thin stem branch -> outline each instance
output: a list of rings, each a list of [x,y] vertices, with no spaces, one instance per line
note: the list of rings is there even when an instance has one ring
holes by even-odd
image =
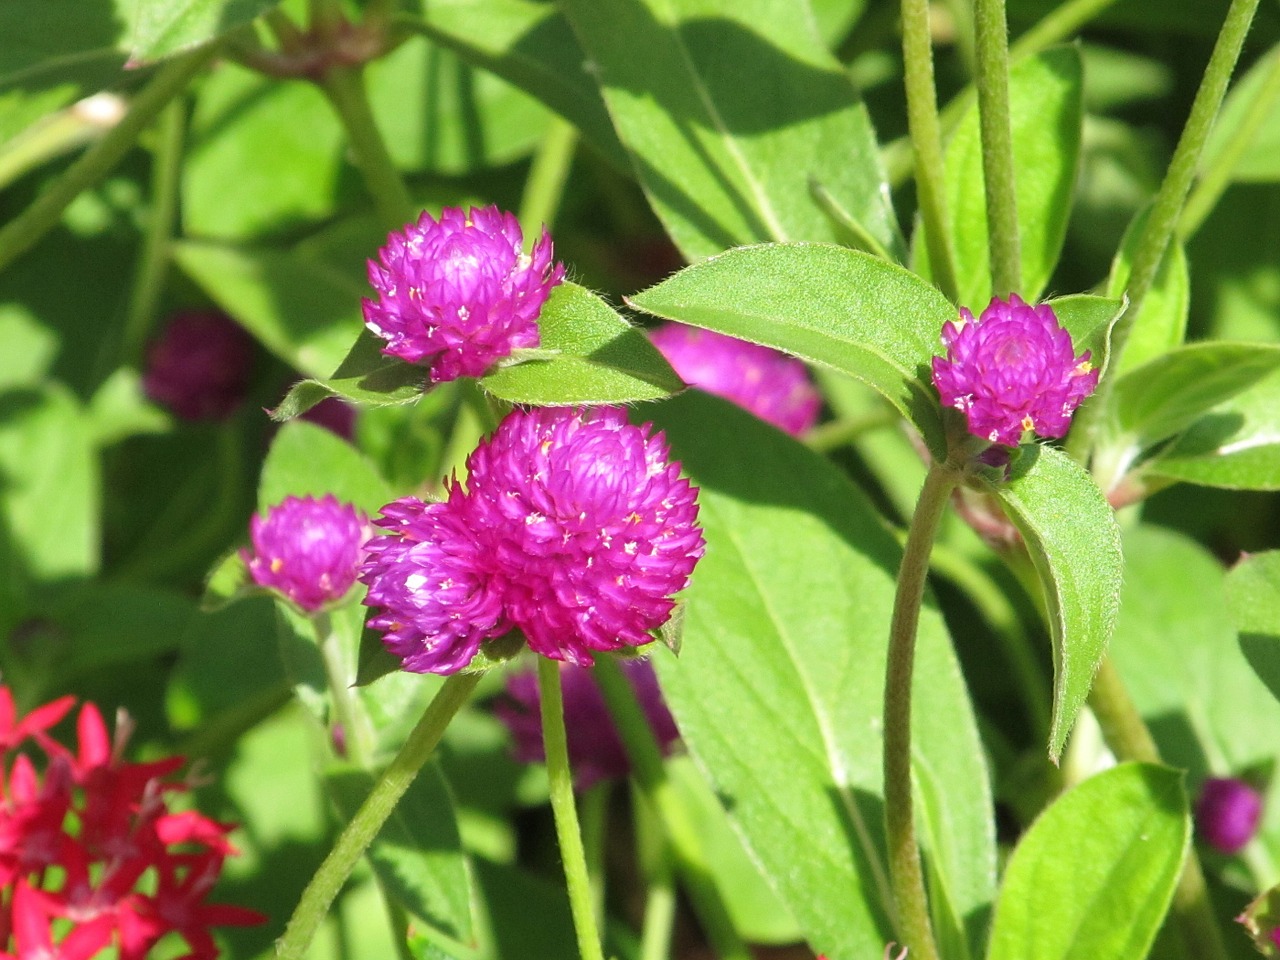
[[[543,226],[551,227],[557,215],[576,150],[579,137],[577,129],[566,121],[553,114],[533,159],[524,189],[518,216],[527,243],[533,243]]]
[[[152,202],[134,283],[127,310],[121,348],[125,364],[136,365],[141,361],[143,349],[162,294],[169,266],[171,245],[177,222],[178,199],[187,107],[181,97],[175,97],[163,110],[157,122],[157,143],[154,151],[151,184]]]
[[[341,647],[341,639],[333,627],[332,614],[320,613],[313,617],[312,621],[325,669],[333,710],[331,726],[340,726],[350,761],[362,769],[369,769],[373,759],[372,732],[366,723],[351,683],[354,678]]]
[[[195,76],[212,61],[218,50],[218,44],[213,43],[178,58],[161,68],[153,80],[138,93],[120,122],[70,166],[40,194],[28,208],[0,229],[0,270],[37,242],[58,223],[64,210],[81,192],[100,181],[134,145],[142,132],[174,98],[178,96]]]
[[[1099,722],[1105,740],[1118,759],[1152,763],[1162,763],[1158,748],[1129,694],[1118,671],[1108,656],[1102,661],[1089,696],[1089,704]],[[1227,960],[1227,955],[1197,854],[1193,848],[1188,852],[1174,895],[1172,910],[1189,956],[1202,960]]]
[[[1251,144],[1270,115],[1280,93],[1280,48],[1270,53],[1270,63],[1261,86],[1249,103],[1246,112],[1216,158],[1207,167],[1189,196],[1178,224],[1178,237],[1185,241],[1195,234],[1230,184],[1238,161]]]
[[[601,940],[596,920],[582,837],[575,805],[571,772],[568,758],[559,662],[543,657],[538,657],[538,673],[543,740],[550,787],[550,795],[569,899],[581,960],[603,960]]]
[[[689,895],[694,911],[714,951],[721,960],[751,960],[751,953],[737,932],[710,869],[700,836],[668,777],[660,748],[631,686],[617,665],[606,656],[597,658],[595,676],[627,751],[635,780],[661,822],[671,847],[677,869]]]
[[[434,697],[400,751],[374,785],[371,791],[307,886],[276,948],[277,956],[293,960],[303,960],[311,942],[340,889],[403,795],[433,752],[450,721],[465,702],[483,674],[455,674],[449,678]]]
[[[957,300],[958,288],[945,208],[945,173],[941,128],[938,118],[927,0],[902,0],[902,15],[904,70],[909,132],[914,153],[918,200],[926,241],[931,272],[938,287],[953,302]]]
[[[897,910],[898,935],[916,960],[938,960],[939,955],[932,929],[919,847],[915,830],[911,768],[911,723],[912,679],[918,622],[928,572],[932,544],[951,493],[961,477],[958,470],[948,462],[933,464],[926,476],[910,526],[899,571],[890,631],[884,701],[884,788],[886,832],[891,883]]]
[[[1009,52],[1004,0],[975,0],[976,74],[992,281],[995,294],[1004,297],[1021,289],[1021,257],[1016,198],[1016,183],[1009,104]]]
[[[326,72],[321,87],[344,126],[356,162],[386,230],[397,229],[416,218],[417,209],[405,183],[390,154],[386,142],[377,126],[365,88],[362,70],[358,67],[334,67]]]

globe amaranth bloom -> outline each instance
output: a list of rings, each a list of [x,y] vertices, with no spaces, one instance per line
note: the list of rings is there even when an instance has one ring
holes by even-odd
[[[731,401],[795,437],[807,432],[816,422],[821,406],[821,399],[803,363],[769,348],[721,334],[676,323],[666,323],[651,332],[651,340],[685,382]]]
[[[561,667],[562,691],[568,754],[576,788],[585,791],[598,782],[626,777],[631,771],[626,751],[591,669],[567,664]],[[540,695],[536,672],[525,670],[509,676],[504,696],[495,706],[496,713],[512,734],[516,759],[527,764],[545,760],[540,714]],[[626,660],[619,663],[634,691],[663,754],[668,754],[679,737],[676,725],[663,699],[652,665],[646,660]]]
[[[184,420],[225,419],[238,407],[246,393],[254,359],[252,338],[238,325],[220,312],[192,310],[174,314],[160,335],[148,348],[142,384],[146,396]]]
[[[252,551],[241,551],[251,577],[257,585],[279,592],[307,612],[312,612],[343,597],[355,582],[362,555],[361,546],[371,533],[366,517],[353,506],[338,501],[331,493],[321,498],[290,496],[251,520]]]
[[[959,321],[946,323],[941,334],[948,356],[932,358],[933,380],[944,404],[964,413],[971,434],[1004,446],[1017,446],[1026,430],[1051,439],[1064,436],[1074,411],[1098,384],[1098,372],[1092,368],[1089,351],[1075,357],[1071,339],[1047,303],[1032,307],[1013,294],[1007,302],[996,297],[976,320],[968,309],[961,308]]]
[[[564,265],[553,262],[552,241],[545,228],[529,254],[523,252],[523,235],[516,217],[493,206],[482,208],[445,208],[438,221],[426,212],[401,231],[391,233],[376,262],[368,261],[368,277],[379,298],[362,300],[365,323],[374,334],[387,341],[382,353],[428,367],[430,383],[439,383],[465,376],[478,377],[515,348],[533,348],[540,342],[536,319],[552,288],[563,280]]]
[[[670,461],[663,436],[630,424],[620,408],[544,408],[513,412],[467,459],[467,488],[453,484],[444,503],[428,504],[409,498],[389,505],[375,523],[389,532],[370,541],[360,579],[370,586],[366,603],[381,610],[369,623],[385,632],[387,646],[410,670],[451,673],[468,663],[483,641],[519,627],[534,652],[580,665],[590,665],[594,652],[644,645],[671,614],[674,594],[684,588],[705,546],[697,521],[696,491]]]
[[[1263,810],[1262,796],[1245,781],[1235,778],[1210,778],[1203,784],[1195,809],[1195,821],[1198,833],[1211,846],[1222,853],[1233,854],[1245,847],[1257,832]]]

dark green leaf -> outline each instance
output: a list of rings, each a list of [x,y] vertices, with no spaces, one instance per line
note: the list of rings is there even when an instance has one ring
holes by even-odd
[[[659,406],[656,419],[700,491],[700,516],[709,544],[688,591],[682,652],[678,660],[660,648],[652,656],[683,736],[763,871],[813,947],[835,957],[879,957],[891,935],[887,914],[888,892],[882,838],[880,737],[886,644],[900,550],[872,506],[840,470],[783,434],[719,399],[692,391]],[[935,927],[948,957],[980,957],[994,875],[994,851],[987,777],[971,707],[941,619],[931,605],[923,613],[916,664],[915,773],[921,788],[921,814],[930,865]]]
[[[738,244],[767,241],[838,239],[837,230],[810,194],[810,181],[817,181],[887,249],[902,248],[871,124],[845,71],[818,39],[809,16],[799,14],[788,0],[567,0],[561,6],[593,64],[620,139],[629,148],[642,186],[676,244],[689,259],[700,259]]]
[[[96,581],[86,581],[59,591],[49,602],[47,615],[54,627],[49,642],[56,645],[53,658],[59,678],[68,678],[99,670],[124,669],[129,662],[173,652],[195,610],[191,601],[181,594],[154,586]]]
[[[601,298],[574,283],[563,282],[553,290],[538,319],[541,338],[540,350],[558,354],[548,359],[538,359],[499,367],[479,381],[484,390],[508,402],[537,405],[608,404],[657,399],[681,390],[684,384],[640,329],[631,326]]]
[[[1180,772],[1154,765],[1124,764],[1090,778],[1054,802],[1020,841],[1006,870],[993,928],[989,960],[1129,960],[1146,956],[1168,908],[1190,839],[1190,814]]]
[[[1082,70],[1078,51],[1073,47],[1057,47],[1016,63],[1010,70],[1009,93],[1022,264],[1022,288],[1016,292],[1029,302],[1037,300],[1053,273],[1064,240],[1079,159],[1082,118]],[[976,311],[985,307],[992,295],[981,140],[975,99],[947,145],[946,176],[947,227],[954,247],[960,303]],[[929,275],[925,243],[917,242],[916,251],[922,272]]]
[[[942,325],[956,316],[954,309],[938,291],[902,268],[866,254],[829,244],[765,244],[737,249],[685,269],[665,281],[627,300],[632,305],[649,313],[764,344],[843,371],[877,389],[921,431],[932,450],[940,456],[944,449],[937,393],[928,382],[928,361],[939,347]]]
[[[275,420],[286,420],[296,417],[327,397],[336,396],[360,405],[377,406],[393,406],[412,402],[421,397],[427,386],[427,369],[381,353],[385,342],[363,326],[356,340],[331,377],[301,381],[293,386],[277,408],[270,413]]]
[[[1013,477],[1007,483],[987,483],[988,489],[1000,499],[1023,538],[1039,578],[1044,595],[1053,648],[1054,670],[1054,698],[1049,746],[1050,757],[1056,760],[1085,700],[1112,633],[1118,609],[1123,564],[1119,532],[1112,509],[1090,476],[1072,459],[1050,446],[1023,446],[1013,466]]]
[[[388,892],[412,913],[451,937],[467,941],[472,937],[471,880],[466,857],[462,849],[450,792],[436,763],[429,763],[416,777],[371,844],[367,856]],[[326,774],[327,787],[345,821],[351,819],[374,783],[370,774],[350,767],[333,769]]]

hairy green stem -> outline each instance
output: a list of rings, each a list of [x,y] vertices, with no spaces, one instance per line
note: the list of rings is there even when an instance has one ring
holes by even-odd
[[[1241,121],[1231,134],[1212,164],[1207,167],[1188,198],[1178,224],[1178,236],[1184,241],[1194,235],[1215,206],[1231,182],[1238,161],[1253,142],[1263,125],[1267,121],[1280,94],[1280,49],[1274,49],[1270,55],[1270,62],[1261,87],[1250,101]]]
[[[662,823],[680,876],[683,880],[695,913],[714,951],[721,960],[751,960],[751,953],[737,932],[711,872],[701,838],[667,775],[660,748],[631,686],[617,665],[605,655],[596,661],[595,676],[627,751],[634,777],[642,792]]]
[[[1162,763],[1157,746],[1128,692],[1118,671],[1108,656],[1103,658],[1089,695],[1089,704],[1098,720],[1107,744],[1118,759],[1152,763]],[[1195,848],[1189,851],[1175,890],[1172,911],[1189,956],[1201,960],[1227,960],[1227,954]]]
[[[594,785],[582,795],[582,837],[591,890],[592,905],[597,924],[603,926],[605,919],[605,903],[606,887],[605,870],[608,810],[613,785],[607,780]]]
[[[577,128],[553,114],[533,159],[523,192],[518,217],[527,243],[532,243],[543,226],[551,227],[558,212],[579,139]]]
[[[50,160],[100,140],[124,114],[125,102],[118,94],[103,92],[80,101],[41,119],[0,145],[0,190]]]
[[[29,207],[0,229],[0,270],[37,242],[58,223],[64,210],[81,192],[99,182],[133,146],[142,132],[174,98],[178,96],[195,76],[212,61],[218,49],[218,44],[212,43],[176,59],[161,68],[156,75],[133,99],[126,114],[117,125],[73,163],[37,197]]]
[[[581,960],[603,960],[602,945],[592,900],[591,884],[574,800],[572,778],[567,750],[559,663],[545,657],[538,657],[538,673],[543,739],[553,812],[571,911]]]
[[[152,202],[134,283],[127,309],[121,349],[125,364],[136,365],[141,362],[143,349],[162,294],[169,267],[171,245],[177,222],[178,198],[187,108],[181,97],[176,97],[163,109],[156,126],[157,140],[153,156],[151,183]]]
[[[378,780],[307,886],[276,947],[277,956],[295,960],[303,960],[310,944],[340,889],[403,795],[434,751],[449,722],[465,702],[482,674],[456,674],[448,679],[435,696],[399,752]]]
[[[397,229],[417,218],[417,208],[390,154],[386,142],[377,126],[365,88],[362,70],[358,67],[334,67],[325,74],[321,87],[344,126],[356,164],[373,199],[383,226],[389,230]]]
[[[941,128],[938,118],[927,0],[901,0],[902,16],[904,71],[909,133],[914,153],[918,200],[932,275],[938,288],[953,302],[957,300],[958,288],[945,208],[945,173]]]
[[[1002,297],[1021,289],[1021,257],[1016,198],[1016,181],[1009,104],[1009,52],[1004,0],[975,0],[976,74],[992,281],[995,294]]]
[[[341,639],[333,628],[332,614],[322,612],[313,616],[312,621],[325,669],[333,710],[331,729],[335,724],[341,728],[349,760],[362,769],[369,769],[373,759],[372,731],[366,722],[352,686],[354,678],[341,648]]]
[[[961,475],[949,461],[932,465],[927,473],[909,529],[898,576],[890,630],[884,700],[884,788],[886,833],[891,884],[896,905],[898,936],[915,960],[938,960],[939,954],[932,930],[920,852],[915,829],[911,767],[911,727],[912,681],[918,622],[928,573],[931,550],[943,512]]]

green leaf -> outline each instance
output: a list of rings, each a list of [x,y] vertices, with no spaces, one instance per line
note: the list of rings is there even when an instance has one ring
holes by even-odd
[[[1181,436],[1156,458],[1144,465],[1146,474],[1165,479],[1227,489],[1280,490],[1280,374],[1272,374],[1211,410],[1191,424]]]
[[[331,377],[303,380],[293,386],[271,415],[274,420],[287,420],[299,415],[331,395],[361,405],[378,407],[402,405],[420,399],[427,388],[427,369],[382,354],[383,340],[364,327]]]
[[[1053,310],[1061,326],[1069,332],[1077,355],[1086,350],[1090,351],[1092,365],[1106,370],[1111,331],[1126,309],[1126,300],[1079,294],[1052,299],[1046,302]]]
[[[362,329],[360,298],[366,292],[338,270],[293,254],[269,249],[249,251],[215,244],[185,242],[174,245],[175,262],[223,309],[251,332],[266,348],[299,371],[316,377],[326,376],[341,363],[350,346],[352,336]]]
[[[1184,342],[1190,306],[1190,283],[1186,253],[1183,244],[1175,239],[1170,243],[1163,256],[1152,285],[1132,326],[1119,366],[1112,375],[1127,372],[1174,349]],[[1143,211],[1129,225],[1113,262],[1107,285],[1107,296],[1122,297],[1127,289],[1132,267],[1132,257],[1144,231],[1149,211]]]
[[[1006,869],[993,927],[989,960],[1128,960],[1146,956],[1168,907],[1190,841],[1190,819],[1181,773],[1161,766],[1128,763],[1093,776],[1055,801],[1021,839]]]
[[[429,763],[415,778],[371,844],[367,856],[388,892],[412,913],[452,938],[468,940],[472,937],[471,880],[466,857],[462,849],[450,791],[436,763]],[[372,787],[374,778],[363,770],[348,767],[329,770],[325,783],[343,818],[349,822]]]
[[[88,580],[60,591],[51,599],[46,613],[53,628],[47,642],[55,646],[53,660],[59,679],[75,677],[99,670],[124,669],[129,662],[173,652],[195,611],[190,599],[178,593],[154,586]]]
[[[1280,368],[1280,345],[1235,343],[1215,341],[1191,344],[1166,353],[1131,371],[1117,381],[1113,390],[1112,412],[1115,430],[1142,448],[1180,432],[1213,407],[1239,394]]]
[[[810,194],[810,181],[818,182],[887,249],[902,249],[871,124],[846,72],[818,39],[810,15],[799,15],[792,0],[566,0],[561,6],[594,66],[616,129],[630,152],[642,186],[675,243],[689,259],[700,259],[735,245],[763,241],[838,240],[837,229]]]
[[[1112,633],[1118,609],[1123,565],[1119,531],[1112,509],[1090,476],[1074,461],[1052,446],[1022,446],[1012,468],[1012,479],[1002,483],[984,481],[989,491],[999,498],[1023,538],[1043,589],[1053,650],[1054,670],[1054,697],[1049,746],[1049,756],[1056,761],[1088,693]]]
[[[91,397],[88,412],[94,443],[100,448],[112,445],[134,435],[163,433],[172,427],[172,417],[146,397],[138,371],[128,367],[119,367],[107,378]]]
[[[1270,73],[1276,69],[1280,50],[1273,48],[1269,53],[1259,58],[1231,88],[1223,102],[1221,110],[1202,151],[1199,166],[1201,172],[1218,169],[1225,160],[1225,149],[1268,86]],[[1280,180],[1280,109],[1273,93],[1271,107],[1256,134],[1232,166],[1231,179],[1237,182],[1257,182],[1272,183]]]
[[[597,86],[588,72],[589,64],[563,15],[556,6],[527,0],[432,0],[421,4],[419,27],[433,40],[459,54],[463,59],[528,92],[577,127],[586,139],[619,169],[628,168],[627,153],[619,142]]]
[[[886,908],[890,898],[883,847],[880,741],[886,644],[900,550],[865,497],[836,466],[723,400],[692,391],[659,406],[655,418],[699,490],[700,516],[709,544],[688,591],[680,659],[658,650],[652,656],[685,740],[762,870],[814,949],[839,957],[878,957],[892,935]],[[936,928],[948,957],[979,957],[994,880],[994,853],[987,774],[973,714],[942,620],[931,604],[923,611],[916,664],[915,755]]]
[[[683,389],[684,384],[641,330],[630,325],[601,298],[576,284],[565,282],[555,288],[539,315],[540,351],[559,354],[548,359],[537,359],[499,367],[479,381],[484,390],[508,402],[543,406],[556,405],[623,403],[661,398]]]
[[[115,0],[116,12],[128,18],[128,49],[133,60],[153,60],[205,42],[249,22],[278,5],[279,0],[162,0]]]
[[[1051,277],[1064,241],[1079,160],[1083,104],[1083,79],[1079,53],[1075,47],[1057,47],[1014,64],[1010,69],[1009,94],[1022,265],[1022,288],[1017,291],[1028,303],[1037,300]],[[954,246],[960,303],[976,311],[985,307],[992,295],[981,139],[975,100],[965,114],[947,146],[946,165],[947,228]],[[930,276],[925,243],[916,242],[917,263],[923,275]]]
[[[371,517],[394,498],[391,491],[370,462],[355,448],[326,429],[304,421],[295,421],[282,426],[273,441],[263,465],[258,496],[259,509],[264,510],[277,504],[288,495],[300,496],[333,494],[340,502],[351,503]]]
[[[902,268],[866,254],[829,244],[768,244],[736,249],[682,270],[669,279],[628,299],[628,304],[649,313],[767,345],[843,371],[876,389],[919,429],[936,456],[945,451],[937,394],[928,382],[928,363],[938,346],[942,325],[956,316],[953,306],[934,288]]]
[[[1250,665],[1276,699],[1280,701],[1280,550],[1245,556],[1227,573],[1226,586],[1231,616],[1239,631],[1239,644]],[[1260,724],[1251,728],[1262,732]]]

